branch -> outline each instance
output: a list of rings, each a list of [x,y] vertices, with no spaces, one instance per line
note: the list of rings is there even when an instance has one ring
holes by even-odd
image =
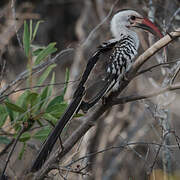
[[[14,143],[15,139],[13,138],[3,149],[0,153],[0,157],[1,156],[6,153],[10,146]]]
[[[179,27],[176,31],[172,32],[168,35],[164,36],[163,38],[158,41],[152,46],[148,49],[141,55],[138,57],[134,64],[132,69],[137,72],[138,69],[152,56],[161,49],[177,38],[180,37],[180,29]]]
[[[149,98],[154,97],[158,95],[162,94],[168,91],[172,91],[175,90],[180,89],[180,83],[176,83],[176,84],[168,86],[168,87],[163,88],[158,91],[153,92],[149,94],[138,96],[130,96],[119,98],[115,98],[109,103],[112,105],[124,104],[130,102],[140,100]]]
[[[122,145],[115,146],[109,147],[105,147],[107,148],[94,152],[90,153],[79,158],[75,160],[74,160],[65,166],[65,168],[67,168],[78,162],[88,158],[92,156],[96,156],[97,155],[105,152],[108,151],[115,149],[121,149],[128,148],[130,146],[143,145],[141,146],[146,145],[146,146],[151,145],[155,145],[161,147],[165,147],[169,149],[173,148],[172,147],[172,146],[160,144],[161,143],[149,142],[143,142],[139,141],[141,142],[133,142],[125,143]],[[178,148],[178,146],[174,146],[174,148]]]
[[[93,112],[87,117],[85,117],[85,119],[81,125],[74,132],[63,144],[64,150],[60,152],[60,149],[56,150],[49,158],[38,172],[34,174],[34,179],[37,180],[43,179],[49,171],[53,169],[53,164],[57,164],[74,146],[81,137],[85,135],[85,134],[95,123],[99,118],[99,117],[103,115],[105,111],[111,107],[112,107],[111,103],[112,99],[113,98],[120,94],[129,83],[135,76],[137,72],[144,63],[152,56],[158,51],[165,46],[175,39],[175,38],[180,37],[180,29],[179,29],[175,32],[170,33],[171,37],[167,35],[154,44],[153,46],[146,50],[143,54],[139,56],[132,67],[130,71],[125,74],[127,78],[127,80],[122,81],[120,88],[118,93],[114,94],[114,93],[109,96],[112,98],[108,98],[108,103],[98,106],[96,110]]]
[[[9,153],[5,162],[5,164],[2,171],[0,178],[1,179],[3,180],[4,175],[5,177],[5,172],[8,164],[13,153],[17,143],[21,135],[25,132],[25,128],[23,127],[19,132],[11,149]]]
[[[146,69],[142,70],[138,72],[137,72],[136,76],[138,76],[146,72],[150,71],[155,68],[161,66],[163,66],[176,63],[180,61],[180,57],[179,59],[169,62],[164,63],[160,63],[152,66]]]
[[[18,92],[23,91],[30,89],[43,88],[44,87],[53,86],[51,85],[56,86],[61,86],[65,85],[66,82],[61,82],[57,82],[59,83],[49,83],[41,85],[37,85],[35,86],[22,88],[18,89],[14,89],[8,93],[7,93],[2,96],[0,96],[0,101],[1,101],[7,97],[13,94]],[[68,87],[69,86],[73,83],[79,82],[81,80],[79,79],[71,81],[69,81],[66,83],[68,83]]]

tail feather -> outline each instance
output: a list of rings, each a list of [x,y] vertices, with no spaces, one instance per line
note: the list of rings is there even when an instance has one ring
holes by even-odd
[[[83,93],[81,93],[81,96],[75,97],[72,101],[63,115],[57,124],[48,137],[43,144],[43,145],[34,162],[31,168],[31,172],[34,172],[40,169],[46,160],[48,156],[51,152],[53,148],[53,147],[61,133],[67,123],[73,116],[76,111],[81,103],[83,95]]]
[[[32,166],[31,171],[32,172],[34,172],[40,169],[44,163],[47,157],[50,153],[51,152],[53,147],[62,131],[69,120],[73,117],[74,113],[78,112],[79,107],[81,103],[83,95],[84,95],[84,85],[87,80],[90,73],[93,68],[98,60],[99,60],[99,56],[103,50],[102,48],[98,50],[94,53],[94,54],[89,60],[85,70],[83,74],[80,82],[73,96],[73,100],[72,101],[63,115],[57,124],[54,129],[50,134],[44,143]]]

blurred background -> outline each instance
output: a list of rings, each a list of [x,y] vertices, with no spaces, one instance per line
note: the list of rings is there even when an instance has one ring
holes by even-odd
[[[33,19],[34,23],[42,19],[44,22],[40,24],[34,44],[41,46],[45,46],[52,42],[57,42],[57,46],[58,52],[72,47],[74,51],[70,51],[56,61],[57,65],[55,69],[56,82],[64,82],[66,68],[70,69],[70,80],[74,81],[79,78],[86,64],[88,59],[101,43],[111,38],[109,26],[110,19],[117,10],[124,9],[133,9],[146,16],[157,24],[161,29],[164,35],[180,27],[180,0],[121,0],[117,1],[113,0],[22,0],[0,0],[0,63],[1,73],[5,63],[5,69],[1,75],[1,87],[12,81],[22,72],[26,69],[27,63],[22,47],[23,24],[25,19]],[[180,99],[179,90],[146,100],[136,101],[122,105],[115,106],[107,111],[94,127],[90,129],[77,145],[65,159],[60,166],[64,166],[70,162],[93,152],[105,151],[83,159],[69,167],[75,170],[80,169],[84,166],[83,173],[77,173],[62,171],[62,175],[68,179],[122,180],[169,179],[175,180],[180,179],[180,151],[179,147],[180,127]],[[179,73],[179,63],[174,63],[166,66],[156,68],[135,78],[123,92],[121,96],[139,95],[151,93],[151,92],[167,85],[167,80],[171,79],[177,69]],[[19,179],[24,176],[32,161],[41,143],[32,141],[21,160],[17,159],[18,149],[18,145],[9,166],[12,170],[11,175],[13,174]],[[180,43],[178,39],[167,47],[167,61],[170,62],[180,60]],[[157,40],[153,36],[146,33],[140,34],[142,46],[141,53]],[[65,140],[81,122],[81,119],[75,118],[70,124],[63,138]],[[152,57],[142,68],[146,68],[162,62],[162,51],[156,56]],[[68,88],[65,99],[70,100],[76,83],[72,83]],[[59,171],[54,171],[49,174],[52,179],[64,179],[59,175]],[[136,143],[132,146],[126,145],[126,148],[108,148],[111,147],[120,147],[131,142]],[[56,86],[55,93],[59,93],[63,90],[63,86]],[[10,97],[16,101],[18,92]],[[180,79],[178,73],[174,83],[179,82]],[[0,157],[1,161],[5,158],[6,154]],[[25,87],[25,83],[20,86]],[[164,144],[168,146],[158,146]]]

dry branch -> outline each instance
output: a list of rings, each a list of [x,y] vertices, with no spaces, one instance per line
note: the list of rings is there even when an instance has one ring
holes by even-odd
[[[141,55],[138,58],[135,62],[133,66],[132,70],[137,72],[138,69],[152,56],[161,49],[167,45],[172,41],[179,37],[180,37],[180,29],[179,27],[176,31],[172,32],[168,35],[164,36],[163,38],[158,41],[152,46]]]
[[[148,94],[143,95],[139,95],[138,97],[138,95],[130,96],[119,98],[115,98],[109,103],[112,105],[123,104],[134,101],[139,100],[145,99],[157,96],[166,92],[175,90],[180,89],[180,83],[176,83],[176,84],[171,85],[167,87],[161,89]]]

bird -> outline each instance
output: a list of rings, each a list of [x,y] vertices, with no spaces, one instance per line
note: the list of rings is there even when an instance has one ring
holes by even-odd
[[[138,50],[140,45],[140,41],[138,35],[136,31],[143,30],[151,33],[160,38],[162,37],[161,31],[147,18],[142,16],[141,14],[134,10],[128,9],[117,11],[112,18],[110,25],[110,29],[112,34],[112,38],[102,43],[88,60],[85,70],[81,77],[81,79],[73,95],[71,102],[62,116],[43,144],[31,168],[31,172],[34,172],[40,169],[46,160],[58,138],[61,134],[64,128],[68,122],[73,116],[76,113],[80,110],[86,112],[97,103],[101,99],[111,92],[118,91],[121,82],[126,72],[128,72],[135,60],[138,54]]]

